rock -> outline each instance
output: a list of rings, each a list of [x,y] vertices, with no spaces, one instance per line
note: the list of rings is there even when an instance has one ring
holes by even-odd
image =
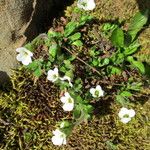
[[[16,57],[16,53],[15,49],[21,46],[27,41],[25,40],[30,41],[40,33],[45,32],[45,31],[44,27],[51,23],[51,21],[54,16],[58,17],[58,11],[59,11],[64,8],[61,6],[64,6],[71,2],[70,0],[66,0],[65,2],[61,2],[58,0],[43,0],[45,1],[37,0],[12,0],[10,3],[10,0],[0,0],[0,19],[1,17],[0,24],[0,80],[1,78],[0,83],[1,85],[5,79],[9,78],[6,74],[10,75],[11,73],[11,68],[13,68],[18,65],[17,64]]]
[[[6,75],[6,71],[9,75],[10,73],[10,68],[13,68],[16,64],[16,55],[15,48],[20,46],[26,41],[26,37],[24,35],[25,30],[26,30],[30,23],[32,19],[34,13],[34,9],[36,5],[36,0],[14,0],[10,2],[9,0],[1,0],[0,3],[0,34],[1,32],[0,41],[0,76],[2,80],[0,81],[3,81],[9,77]]]

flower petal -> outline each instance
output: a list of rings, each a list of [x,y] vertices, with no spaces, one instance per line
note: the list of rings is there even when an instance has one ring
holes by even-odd
[[[128,116],[128,109],[124,107],[122,107],[119,112],[118,115],[121,119],[122,118],[125,117],[123,116],[127,114]]]
[[[63,144],[64,139],[61,137],[57,136],[53,136],[52,139],[51,139],[54,145],[58,145],[59,146]]]
[[[30,65],[28,64],[32,62],[32,60],[30,56],[28,57],[26,57],[26,58],[22,60],[22,64],[25,65]]]
[[[54,73],[58,75],[58,68],[56,66],[54,69]]]
[[[96,6],[94,0],[78,0],[77,5],[77,7],[85,10],[93,10],[95,7]]]
[[[122,118],[121,121],[122,122],[126,124],[127,123],[131,120],[130,116],[129,118]]]
[[[66,103],[67,102],[67,98],[64,96],[63,95],[60,99],[62,103]]]
[[[58,136],[62,134],[62,132],[58,129],[57,129],[53,131],[53,134]]]
[[[68,92],[64,92],[66,93],[64,94],[67,99],[72,97],[70,95]]]
[[[90,88],[90,92],[93,96],[94,93],[95,96],[95,89],[94,88]]]
[[[63,106],[64,111],[72,111],[74,107],[74,103],[65,103]]]
[[[129,109],[129,113],[128,111],[129,117],[134,117],[135,115],[135,111],[133,109]]]

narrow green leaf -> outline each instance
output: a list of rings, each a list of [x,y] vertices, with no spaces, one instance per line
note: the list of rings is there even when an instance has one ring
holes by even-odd
[[[78,40],[81,36],[81,33],[77,32],[79,33],[76,33],[73,35],[69,37],[68,38],[72,41]]]
[[[72,43],[72,44],[79,47],[83,45],[83,43],[79,40],[76,41]]]
[[[122,106],[126,105],[127,101],[126,100],[123,96],[119,95],[116,95],[116,99],[115,99],[117,103],[121,104]]]
[[[70,22],[66,25],[66,27],[64,32],[64,36],[67,37],[74,32],[77,27],[77,23],[72,21]]]
[[[149,10],[145,10],[144,12],[138,12],[133,18],[130,24],[128,29],[128,33],[131,35],[132,39],[132,42],[134,40],[137,34],[142,28],[146,23],[148,19],[149,15]]]
[[[130,62],[132,66],[136,67],[142,74],[145,74],[145,68],[143,63],[139,61],[133,60],[135,59],[131,56],[129,56],[127,57],[127,61],[129,61]]]
[[[122,29],[118,28],[117,28],[112,32],[111,39],[111,40],[114,46],[121,47],[125,46],[124,45],[124,33]]]
[[[137,41],[134,41],[133,43],[128,46],[129,47],[124,48],[125,50],[124,49],[124,53],[127,57],[127,55],[130,55],[136,52],[138,49],[140,45]]]
[[[120,93],[121,96],[126,97],[131,97],[132,95],[132,93],[128,91],[124,91]]]
[[[54,43],[56,44],[52,44],[49,49],[49,54],[54,58],[55,58],[59,47],[58,48],[58,44]]]

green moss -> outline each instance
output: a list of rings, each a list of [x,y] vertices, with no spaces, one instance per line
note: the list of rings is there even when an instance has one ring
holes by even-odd
[[[118,149],[131,149],[148,150],[149,146],[148,134],[149,122],[150,112],[149,114],[150,104],[148,100],[143,106],[138,102],[132,106],[136,112],[136,117],[132,119],[132,121],[127,124],[124,124],[119,121],[118,114],[120,107],[107,99],[108,100],[102,100],[96,104],[97,108],[96,113],[93,117],[92,120],[85,124],[84,123],[77,127],[73,129],[73,134],[69,137],[67,145],[59,147],[53,145],[51,141],[52,131],[56,128],[57,122],[63,119],[64,117],[69,119],[71,114],[64,113],[61,107],[61,104],[58,98],[59,96],[59,91],[56,86],[55,86],[49,82],[47,82],[45,76],[42,77],[34,83],[34,79],[32,75],[23,69],[15,71],[15,72],[11,79],[13,87],[8,93],[3,94],[0,98],[0,107],[1,111],[0,116],[1,120],[0,125],[0,131],[1,141],[0,148],[9,150],[24,149],[31,149],[42,150],[53,149],[58,150],[83,149],[87,150],[91,149],[96,150],[101,150],[108,149],[106,142],[110,141],[118,147]]]

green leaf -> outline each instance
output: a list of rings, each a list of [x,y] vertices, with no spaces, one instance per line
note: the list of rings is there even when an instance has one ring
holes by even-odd
[[[57,53],[57,52],[59,48],[58,44],[54,43],[56,44],[52,44],[49,49],[49,53],[51,57],[52,56],[54,59],[56,57]]]
[[[131,97],[132,95],[132,93],[128,91],[124,91],[120,93],[121,96],[126,97]]]
[[[103,60],[102,58],[100,65],[99,63],[99,67],[102,67],[109,64],[110,60],[109,62],[109,58],[104,58]]]
[[[82,15],[79,21],[79,25],[77,26],[82,26],[83,25],[87,22],[93,19],[93,17],[89,15],[84,15],[86,14]]]
[[[94,66],[98,66],[99,64],[99,60],[95,58],[95,59],[92,60],[93,67]]]
[[[124,33],[122,29],[118,28],[117,28],[112,32],[111,39],[111,40],[114,46],[121,47],[125,46],[124,45]]]
[[[145,10],[144,12],[138,12],[133,18],[130,24],[128,29],[128,33],[131,35],[132,39],[132,42],[134,40],[137,34],[142,28],[146,23],[148,19],[149,15],[149,10]]]
[[[74,119],[78,119],[79,118],[81,114],[81,110],[79,106],[78,108],[78,105],[77,105],[74,110],[73,113],[73,117]]]
[[[83,45],[83,43],[79,40],[76,41],[71,44],[75,45],[79,47]]]
[[[78,40],[81,36],[81,33],[77,32],[79,33],[76,33],[73,35],[69,37],[68,38],[72,41]]]
[[[42,72],[41,67],[38,67],[33,73],[36,77],[40,77],[42,74]]]
[[[30,63],[27,67],[29,69],[33,71],[35,70],[40,66],[42,66],[42,62],[43,62],[40,58],[39,60],[35,60]]]
[[[48,32],[48,37],[51,38],[57,37],[61,37],[61,33],[59,32],[57,32],[50,30]]]
[[[130,55],[136,52],[138,49],[140,45],[137,41],[134,41],[133,43],[128,46],[129,47],[124,48],[125,50],[124,49],[124,53],[127,57],[127,55]]]
[[[127,98],[126,100],[123,96],[119,95],[116,95],[116,99],[115,99],[117,103],[121,104],[123,106],[127,104],[128,103]]]
[[[66,37],[67,37],[74,32],[77,27],[77,23],[72,21],[68,23],[65,28],[64,35]]]
[[[109,74],[114,75],[115,74],[116,75],[120,75],[122,72],[123,71],[119,68],[114,66],[111,66],[107,69],[111,70],[109,72]]]
[[[127,61],[129,61],[130,62],[132,66],[136,67],[142,74],[145,74],[145,68],[143,63],[139,61],[133,60],[135,59],[131,56],[129,56],[127,57]]]
[[[73,66],[69,60],[64,60],[65,67],[68,69],[71,69]]]
[[[65,75],[71,78],[75,77],[74,76],[73,71],[71,70],[67,71],[66,71]]]

